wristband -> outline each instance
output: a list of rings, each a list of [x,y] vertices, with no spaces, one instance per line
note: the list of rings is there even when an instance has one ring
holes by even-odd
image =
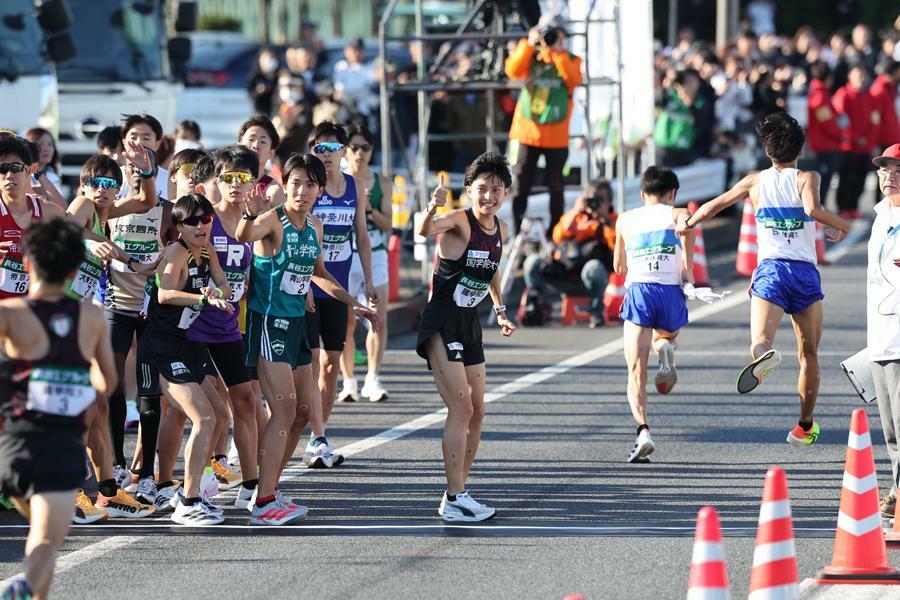
[[[206,296],[201,294],[201,297],[199,303],[200,306],[205,306],[208,304],[208,300]]]
[[[242,219],[251,221],[256,219],[259,216],[250,214],[246,209],[242,212]]]
[[[213,290],[218,293],[219,297],[223,297],[224,295],[224,294],[221,288],[215,287],[214,286]]]
[[[152,177],[153,175],[153,170],[152,168],[144,172],[143,170],[139,171],[139,173],[140,177],[144,179],[148,179]]]
[[[133,266],[132,267],[133,263],[138,262],[131,256],[129,256],[129,258],[126,264],[127,267],[130,271],[135,272],[135,270]]]
[[[43,167],[45,168],[40,169],[35,172],[33,176],[36,180],[39,179],[46,174],[47,170],[47,167]]]
[[[494,306],[493,309],[495,313],[495,315],[499,316],[501,314],[506,312],[507,308],[505,304],[504,305]]]

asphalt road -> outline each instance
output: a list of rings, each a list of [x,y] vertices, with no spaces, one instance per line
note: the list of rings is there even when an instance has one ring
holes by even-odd
[[[694,320],[679,337],[679,383],[670,397],[651,392],[650,415],[657,448],[652,464],[630,465],[623,462],[635,436],[626,399],[620,325],[592,331],[583,326],[522,329],[506,341],[494,329],[485,332],[490,398],[484,436],[469,488],[476,498],[499,509],[495,521],[468,527],[443,527],[435,513],[443,488],[440,449],[442,404],[410,337],[393,341],[382,378],[392,395],[385,404],[339,404],[330,424],[330,440],[348,452],[347,464],[329,472],[291,468],[284,490],[311,508],[302,525],[278,529],[246,527],[246,513],[229,507],[227,525],[200,531],[181,528],[162,518],[74,529],[63,550],[54,586],[57,598],[236,598],[557,598],[578,591],[592,598],[679,598],[686,594],[695,516],[701,505],[715,505],[722,519],[732,594],[746,598],[763,475],[770,465],[781,465],[789,475],[801,579],[831,562],[850,411],[860,405],[839,368],[839,361],[864,346],[864,245],[856,245],[836,264],[823,269],[826,323],[822,344],[822,383],[817,416],[823,431],[816,445],[799,451],[783,441],[798,417],[796,345],[787,319],[775,340],[785,360],[756,393],[740,397],[734,388],[738,372],[747,361],[749,309],[743,281],[730,283],[733,294],[725,304],[692,306]],[[19,572],[25,529],[15,515],[0,514],[0,580]],[[867,407],[883,486],[889,470],[874,407]],[[722,273],[729,269],[728,257],[711,261]],[[869,597],[898,598],[900,593],[884,589]],[[221,494],[215,503],[228,504],[234,494]],[[891,560],[900,568],[900,551],[892,551]]]

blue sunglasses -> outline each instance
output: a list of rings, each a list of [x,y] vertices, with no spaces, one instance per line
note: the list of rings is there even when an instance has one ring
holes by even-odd
[[[336,142],[326,142],[320,143],[314,145],[312,149],[313,153],[317,154],[328,153],[334,153],[339,151],[343,148],[343,144]]]

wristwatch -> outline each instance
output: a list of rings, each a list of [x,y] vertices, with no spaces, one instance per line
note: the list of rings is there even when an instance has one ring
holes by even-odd
[[[129,256],[129,258],[126,264],[127,267],[130,271],[135,272],[135,270],[132,264],[138,262],[133,256]]]
[[[151,167],[150,169],[146,171],[141,170],[139,173],[140,177],[144,179],[148,179],[152,177],[153,175],[153,170]]]
[[[250,214],[246,209],[242,212],[242,219],[249,220],[251,221],[256,219],[259,216]]]
[[[495,313],[495,315],[499,316],[501,314],[506,312],[507,308],[505,304],[504,305],[494,306],[493,309]]]
[[[39,179],[46,174],[47,170],[47,166],[36,171],[33,175],[34,179],[37,180]]]

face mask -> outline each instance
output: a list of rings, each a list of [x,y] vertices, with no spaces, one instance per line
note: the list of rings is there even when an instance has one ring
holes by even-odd
[[[274,58],[270,58],[265,61],[263,66],[263,70],[267,72],[272,72],[276,70],[279,65],[279,61]]]
[[[295,88],[281,88],[279,92],[279,97],[283,102],[294,103],[298,102],[301,98],[301,94],[299,90]]]

